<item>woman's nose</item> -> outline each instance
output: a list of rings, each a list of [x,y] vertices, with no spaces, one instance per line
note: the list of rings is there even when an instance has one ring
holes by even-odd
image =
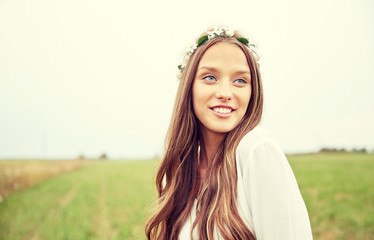
[[[226,83],[223,83],[219,85],[217,90],[216,93],[216,97],[221,100],[228,101],[226,100],[231,100],[233,97],[232,90],[231,92],[231,87],[230,85]]]

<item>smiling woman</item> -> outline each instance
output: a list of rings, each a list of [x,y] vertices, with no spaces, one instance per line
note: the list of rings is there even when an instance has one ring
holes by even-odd
[[[289,240],[312,239],[308,214],[292,171],[281,149],[267,131],[258,126],[261,119],[263,104],[262,84],[257,61],[257,52],[252,43],[237,32],[221,27],[203,34],[187,52],[183,64],[179,66],[181,72],[178,92],[171,122],[165,144],[165,153],[158,171],[156,181],[159,197],[157,210],[146,226],[147,239],[234,239],[238,240],[249,239],[267,240],[280,239]]]

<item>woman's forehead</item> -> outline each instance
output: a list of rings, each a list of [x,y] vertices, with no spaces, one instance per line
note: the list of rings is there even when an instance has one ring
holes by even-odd
[[[243,71],[241,72],[249,71],[249,66],[247,60],[247,58],[242,49],[235,44],[226,42],[222,42],[214,45],[207,49],[203,55],[199,63],[198,67],[198,71],[201,69],[212,69],[229,67],[231,68],[235,68],[236,71]]]

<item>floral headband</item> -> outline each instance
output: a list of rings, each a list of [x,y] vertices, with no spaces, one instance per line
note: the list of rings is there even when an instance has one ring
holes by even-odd
[[[183,70],[187,64],[188,61],[190,57],[195,50],[196,49],[208,41],[214,38],[220,37],[225,38],[230,38],[234,36],[234,32],[233,30],[226,27],[214,27],[213,31],[206,31],[207,35],[204,35],[198,39],[197,43],[192,44],[186,51],[183,59],[181,64],[177,66],[180,71],[178,75],[178,79],[179,79]],[[251,42],[248,38],[243,37],[241,38],[235,38],[239,41],[248,47],[251,52],[252,52],[257,62],[260,60],[257,49],[255,44]]]

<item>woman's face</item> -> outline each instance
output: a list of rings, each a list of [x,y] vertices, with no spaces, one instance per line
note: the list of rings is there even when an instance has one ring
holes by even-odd
[[[192,92],[193,102],[193,109],[200,123],[202,134],[212,133],[215,134],[221,134],[229,132],[237,126],[244,115],[247,109],[251,95],[251,79],[250,70],[244,53],[239,47],[231,43],[221,42],[210,47],[204,54],[198,66],[197,72],[194,80]]]

